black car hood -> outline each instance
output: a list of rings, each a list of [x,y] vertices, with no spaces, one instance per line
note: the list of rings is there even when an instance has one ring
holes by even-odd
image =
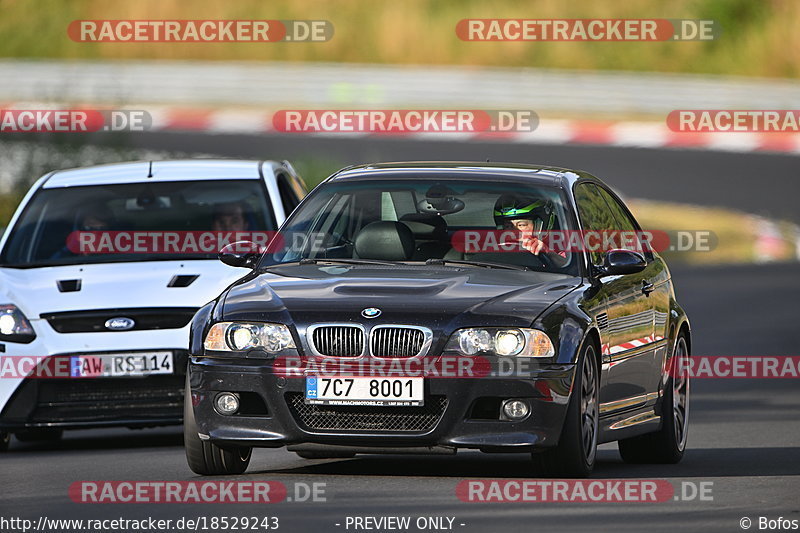
[[[581,282],[580,278],[560,274],[487,268],[438,266],[381,266],[318,264],[274,267],[264,274],[247,277],[231,287],[224,299],[222,314],[223,320],[248,320],[292,323],[302,330],[309,324],[324,322],[345,322],[424,325],[436,330],[453,330],[459,327],[482,325],[527,327],[549,306],[576,288]],[[374,319],[362,318],[361,311],[370,307],[381,309],[381,315]]]

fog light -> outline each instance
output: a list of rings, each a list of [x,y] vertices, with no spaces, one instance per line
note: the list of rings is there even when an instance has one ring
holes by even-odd
[[[503,404],[503,412],[508,419],[513,420],[520,420],[526,418],[530,413],[530,407],[525,401],[519,400],[506,400]]]
[[[215,400],[215,407],[220,414],[227,415],[231,415],[237,412],[239,408],[239,400],[236,394],[224,392],[219,394],[218,394]]]

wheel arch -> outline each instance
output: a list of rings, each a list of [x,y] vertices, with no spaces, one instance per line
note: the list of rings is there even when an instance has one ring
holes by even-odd
[[[595,339],[598,354],[600,353],[601,343],[601,337],[593,318],[587,314],[574,300],[566,299],[548,309],[534,321],[531,327],[544,331],[556,345],[556,362],[560,364],[572,364],[576,363],[587,338]]]
[[[668,350],[664,358],[662,373],[659,385],[659,393],[663,396],[664,389],[668,384],[670,377],[670,372],[673,362],[673,357],[674,351],[679,335],[685,335],[687,346],[688,354],[691,355],[692,346],[691,325],[685,312],[677,303],[674,299],[671,299],[670,312],[670,325],[669,329]]]
[[[679,327],[679,331],[678,335],[683,334],[685,335],[687,347],[689,355],[691,354],[692,344],[691,329],[688,320],[684,320]],[[677,335],[676,337],[675,337],[677,342]]]
[[[598,370],[602,372],[602,344],[599,330],[596,327],[592,326],[587,329],[581,344],[581,351],[587,342],[591,342],[596,350],[596,357],[598,365]]]

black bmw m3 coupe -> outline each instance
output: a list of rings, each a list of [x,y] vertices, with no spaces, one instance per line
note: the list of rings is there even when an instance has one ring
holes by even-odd
[[[250,270],[193,317],[185,403],[185,444],[189,467],[198,474],[235,474],[248,468],[252,447],[285,447],[305,458],[347,457],[360,453],[436,452],[455,453],[458,449],[529,453],[532,475],[588,476],[592,471],[599,443],[617,441],[624,461],[674,463],[682,459],[687,439],[689,392],[687,365],[691,343],[689,321],[676,300],[669,272],[649,232],[643,231],[619,197],[597,178],[580,171],[518,164],[412,162],[349,167],[324,180],[295,210],[266,250],[240,242],[221,251],[221,261]]]

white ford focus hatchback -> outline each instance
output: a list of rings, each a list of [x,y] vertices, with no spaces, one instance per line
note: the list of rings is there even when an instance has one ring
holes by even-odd
[[[63,430],[110,426],[145,427],[180,423],[190,323],[195,311],[220,293],[224,288],[242,276],[242,270],[226,266],[216,258],[220,247],[233,241],[265,241],[306,194],[305,185],[288,162],[261,161],[189,160],[124,163],[52,172],[36,182],[18,207],[0,242],[0,449],[6,449],[12,432],[21,440],[57,439]]]

